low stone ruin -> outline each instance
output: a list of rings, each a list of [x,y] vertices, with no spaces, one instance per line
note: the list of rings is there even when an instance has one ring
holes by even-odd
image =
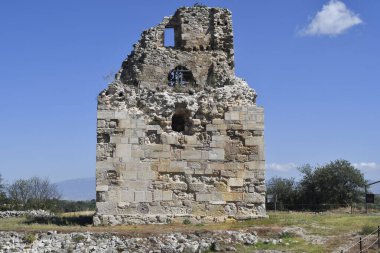
[[[173,16],[165,17],[161,23],[143,32],[133,51],[123,63],[113,82],[98,95],[97,132],[97,154],[96,171],[97,211],[93,221],[95,225],[147,223],[167,223],[177,219],[187,219],[191,222],[223,221],[228,218],[246,219],[266,216],[265,207],[264,158],[264,121],[263,108],[256,105],[256,92],[242,79],[236,77],[234,73],[234,56],[231,12],[227,9],[196,6],[179,8]],[[173,46],[167,46],[165,35],[168,29],[174,30]]]

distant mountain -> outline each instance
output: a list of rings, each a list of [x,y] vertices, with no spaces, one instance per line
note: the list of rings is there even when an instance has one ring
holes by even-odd
[[[79,179],[74,179],[57,182],[56,184],[59,191],[62,195],[62,199],[67,200],[88,200],[95,199],[96,194],[95,189],[95,178],[77,178]]]

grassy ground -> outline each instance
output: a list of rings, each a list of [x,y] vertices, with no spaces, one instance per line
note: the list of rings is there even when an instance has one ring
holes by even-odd
[[[353,241],[353,234],[367,234],[371,231],[375,230],[380,223],[380,215],[321,213],[316,214],[310,213],[288,212],[269,212],[269,218],[237,222],[230,221],[225,223],[201,224],[182,224],[177,223],[164,225],[139,225],[104,227],[93,227],[91,224],[91,213],[74,213],[61,215],[55,220],[51,220],[47,222],[28,220],[25,218],[14,218],[0,219],[0,230],[5,231],[43,231],[54,230],[62,232],[72,232],[70,231],[83,232],[87,231],[100,233],[106,232],[122,234],[134,236],[158,233],[173,232],[179,232],[190,233],[196,231],[224,230],[245,229],[257,231],[260,237],[282,239],[282,243],[278,244],[266,243],[260,242],[254,246],[241,246],[237,252],[251,252],[256,249],[271,249],[284,250],[288,252],[330,252],[338,247],[342,245],[350,245]],[[286,227],[301,227],[307,236],[326,238],[326,242],[321,245],[312,244],[308,239],[297,234],[287,234],[281,238],[280,232]]]

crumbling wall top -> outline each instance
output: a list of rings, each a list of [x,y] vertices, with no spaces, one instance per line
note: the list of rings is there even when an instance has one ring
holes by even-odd
[[[120,72],[116,75],[116,79],[126,84],[154,89],[166,89],[169,84],[170,78],[170,72],[180,67],[191,73],[192,77],[192,84],[195,88],[202,89],[206,86],[223,86],[229,83],[234,75],[234,64],[233,33],[231,16],[231,12],[226,9],[195,6],[196,7],[183,7],[178,9],[173,16],[165,17],[161,23],[145,31],[141,34],[141,38],[134,46],[134,50],[123,63]],[[168,29],[174,29],[174,45],[169,47],[165,47],[165,31]]]

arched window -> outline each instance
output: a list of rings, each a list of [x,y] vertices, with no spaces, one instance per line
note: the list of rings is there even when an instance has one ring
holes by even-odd
[[[196,84],[195,80],[191,71],[186,68],[187,67],[181,66],[177,66],[177,67],[170,71],[168,75],[169,86],[173,87],[179,85],[179,86],[194,85]]]

